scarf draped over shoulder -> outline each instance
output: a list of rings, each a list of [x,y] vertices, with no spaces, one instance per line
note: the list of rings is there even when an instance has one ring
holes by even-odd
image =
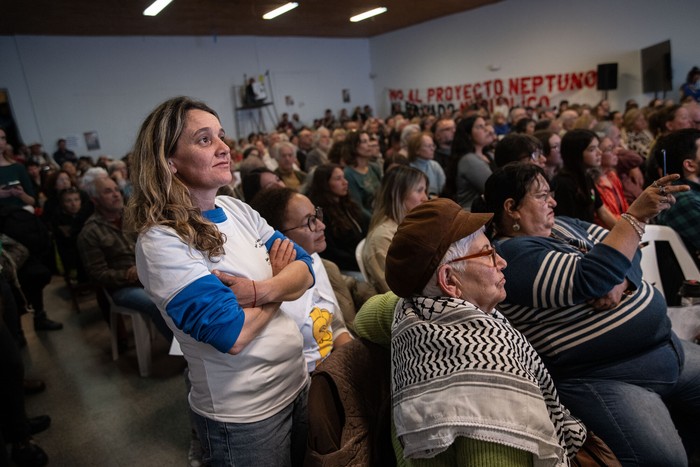
[[[569,458],[576,454],[586,437],[586,428],[560,404],[553,382],[539,356],[522,334],[515,330],[497,310],[489,315],[462,299],[412,297],[398,302],[392,326],[392,404],[397,433],[404,447],[406,458],[431,458],[445,450],[460,436],[502,444],[532,453],[535,466],[569,465]]]

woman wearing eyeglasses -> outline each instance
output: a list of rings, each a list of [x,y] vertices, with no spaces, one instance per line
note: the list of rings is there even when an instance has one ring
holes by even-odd
[[[486,209],[494,213],[495,247],[509,265],[504,271],[507,297],[498,308],[536,349],[552,375],[562,403],[610,446],[623,465],[685,465],[700,437],[697,421],[700,416],[700,347],[679,340],[671,329],[664,298],[658,290],[642,279],[639,245],[647,222],[676,202],[673,193],[689,190],[688,186],[671,184],[679,175],[663,176],[644,191],[609,231],[587,222],[554,215],[556,204],[542,169],[529,164],[515,163],[497,170],[486,183],[485,197]]]
[[[393,293],[370,299],[357,315],[355,324],[358,335],[378,344],[391,347],[392,408],[395,431],[401,443],[393,443],[399,460],[407,459],[415,466],[497,466],[568,465],[586,438],[586,428],[560,404],[551,377],[537,354],[521,333],[515,330],[495,307],[506,298],[504,271],[510,266],[495,251],[483,231],[493,215],[465,212],[456,202],[440,197],[421,204],[407,214],[391,242],[386,261],[386,280]]]
[[[349,342],[351,338],[345,325],[341,311],[323,262],[318,254],[326,249],[325,231],[326,227],[323,221],[323,212],[321,208],[315,207],[307,197],[288,188],[273,188],[260,192],[251,202],[251,206],[274,228],[278,230],[311,255],[316,280],[315,284],[296,300],[283,302],[279,308],[296,322],[304,339],[304,355],[309,373],[315,370],[318,364],[330,355],[332,350]]]
[[[326,226],[325,235],[327,247],[321,256],[333,262],[343,271],[353,271],[359,273],[359,268],[355,255],[355,250],[358,244],[366,235],[369,222],[369,216],[349,194],[349,185],[342,168],[336,164],[325,164],[316,167],[307,194],[314,205],[322,208],[324,213],[324,222]]]

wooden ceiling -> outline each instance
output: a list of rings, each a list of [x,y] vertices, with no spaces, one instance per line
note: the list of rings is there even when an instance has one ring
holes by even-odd
[[[153,0],[9,0],[4,2],[0,16],[0,35],[122,36],[147,36],[151,35],[204,36],[238,35],[367,38],[444,16],[480,7],[501,0],[297,0],[300,4],[296,9],[273,20],[263,20],[261,15],[287,2],[240,0],[175,0],[155,17],[146,17],[141,13]],[[349,17],[379,6],[388,7],[387,12],[374,18],[357,23],[349,23]]]

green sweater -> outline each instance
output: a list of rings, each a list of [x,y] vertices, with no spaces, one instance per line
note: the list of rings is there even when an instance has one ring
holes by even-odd
[[[398,467],[430,467],[461,466],[488,467],[486,466],[512,467],[533,466],[533,458],[531,453],[499,444],[462,437],[458,438],[447,450],[430,459],[405,459],[403,455],[403,449],[396,435],[394,423],[392,419],[392,439]],[[389,292],[371,298],[365,303],[355,317],[354,325],[357,335],[386,348],[390,348],[391,334],[391,326],[396,305],[400,298],[393,293]]]

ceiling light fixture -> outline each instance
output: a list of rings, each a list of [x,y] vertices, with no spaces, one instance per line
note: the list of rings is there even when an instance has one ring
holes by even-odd
[[[383,13],[387,11],[387,7],[379,7],[354,16],[350,18],[350,22],[358,22]]]
[[[269,20],[281,15],[295,8],[299,5],[297,2],[290,2],[286,4],[263,15],[263,19]]]
[[[157,0],[143,11],[143,15],[148,16],[156,16],[161,11],[168,5],[173,1],[171,0]]]

